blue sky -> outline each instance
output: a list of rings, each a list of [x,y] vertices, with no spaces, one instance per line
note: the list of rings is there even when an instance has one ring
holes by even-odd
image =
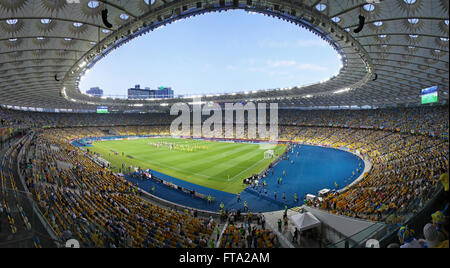
[[[176,95],[226,93],[302,85],[321,81],[338,73],[341,63],[336,52],[324,41],[309,31],[287,22],[258,14],[250,14],[244,11],[236,10],[226,12],[205,14],[167,25],[135,39],[111,53],[95,65],[81,81],[80,88],[84,92],[91,87],[98,86],[103,89],[105,95],[126,95],[127,89],[137,84],[154,89],[160,86],[172,87]]]

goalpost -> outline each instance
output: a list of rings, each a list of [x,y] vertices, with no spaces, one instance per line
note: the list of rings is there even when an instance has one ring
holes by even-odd
[[[274,157],[274,151],[272,150],[268,150],[264,152],[264,159],[270,159]]]

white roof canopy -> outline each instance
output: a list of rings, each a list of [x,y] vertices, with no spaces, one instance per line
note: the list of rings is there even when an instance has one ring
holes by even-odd
[[[339,0],[238,0],[225,0],[224,4],[217,0],[163,0],[149,1],[141,0],[125,1],[119,0],[99,1],[79,0],[75,1],[61,0],[0,0],[0,104],[11,106],[68,109],[92,109],[98,106],[118,107],[119,111],[125,107],[144,104],[141,109],[159,107],[162,102],[158,100],[124,100],[93,97],[81,93],[78,86],[80,78],[93,64],[114,49],[142,34],[150,34],[153,29],[177,20],[204,13],[237,8],[261,13],[296,24],[321,36],[342,56],[343,66],[340,73],[326,81],[304,86],[299,85],[290,88],[263,90],[248,94],[237,93],[204,98],[205,101],[226,102],[236,102],[250,99],[259,102],[276,100],[281,106],[293,107],[377,106],[419,103],[421,89],[433,86],[439,86],[439,102],[448,104],[449,78],[449,0],[387,0],[371,4],[364,0],[343,1]],[[108,20],[112,25],[111,29],[102,21],[102,12],[108,9]],[[364,28],[359,32],[353,32],[359,25],[359,15],[365,18]],[[163,100],[170,104],[180,100]]]
[[[309,212],[304,212],[306,213],[301,213],[291,216],[289,216],[289,218],[295,225],[299,231],[303,231],[318,227],[322,224],[321,223],[314,215]]]

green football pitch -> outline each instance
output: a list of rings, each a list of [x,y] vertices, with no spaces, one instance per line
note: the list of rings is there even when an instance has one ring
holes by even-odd
[[[271,159],[264,159],[264,153],[267,149],[262,149],[259,144],[238,143],[169,138],[155,138],[143,139],[102,141],[94,142],[89,150],[98,154],[104,159],[111,163],[113,171],[118,172],[122,165],[154,170],[173,177],[210,188],[236,194],[242,191],[245,187],[242,180],[262,171],[273,161],[286,150],[286,145],[277,145],[274,149],[275,158]]]

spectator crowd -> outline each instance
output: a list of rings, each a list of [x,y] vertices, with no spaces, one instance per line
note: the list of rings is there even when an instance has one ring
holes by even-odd
[[[276,234],[269,230],[246,222],[229,224],[223,231],[220,242],[215,232],[219,225],[213,218],[196,216],[184,211],[180,212],[149,201],[141,196],[141,191],[123,178],[115,175],[111,171],[92,162],[86,152],[69,143],[73,140],[90,137],[140,135],[168,135],[172,117],[166,114],[56,114],[12,111],[0,109],[0,128],[15,126],[25,126],[30,130],[16,147],[12,147],[4,157],[0,172],[2,189],[15,187],[16,183],[6,159],[18,156],[20,149],[25,153],[20,160],[20,173],[24,176],[26,187],[51,228],[63,241],[73,237],[87,247],[213,247],[216,243],[225,248],[245,247],[281,247]],[[332,193],[322,199],[309,200],[307,204],[336,214],[369,220],[391,223],[402,223],[409,214],[417,212],[436,192],[445,179],[441,176],[447,173],[447,192],[448,188],[448,106],[372,110],[312,111],[280,111],[279,139],[283,141],[289,141],[340,148],[344,147],[358,152],[373,163],[372,170],[364,174],[364,178],[344,191]],[[446,242],[448,247],[447,207],[432,217],[431,225],[424,225],[422,240],[416,238],[413,231],[404,226],[399,232],[400,245],[434,247]],[[12,200],[10,192],[2,191],[0,195],[0,213],[9,212]],[[13,216],[7,216],[10,233],[16,232],[17,226]],[[26,216],[21,218],[26,226]]]

